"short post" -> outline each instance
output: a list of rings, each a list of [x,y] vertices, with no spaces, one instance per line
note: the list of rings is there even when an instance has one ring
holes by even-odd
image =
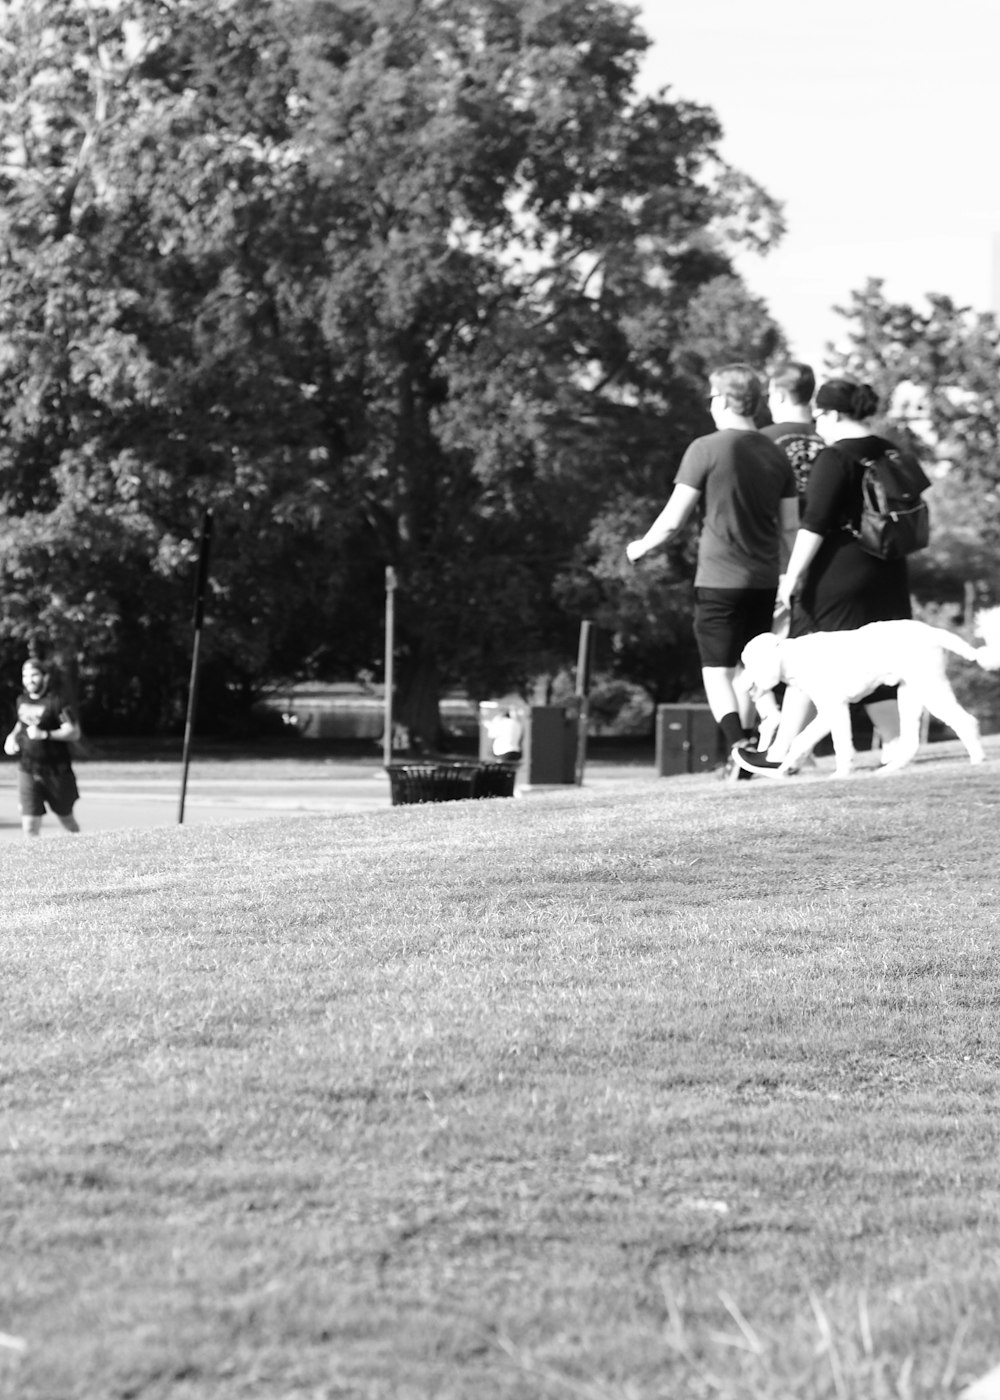
[[[395,570],[391,566],[387,566],[385,572],[385,648],[384,671],[384,718],[383,757],[384,765],[388,768],[392,759],[393,701],[394,679],[393,661],[394,655],[394,595],[397,585]]]
[[[592,622],[588,620],[581,621],[576,674],[576,695],[578,699],[578,724],[575,775],[575,785],[582,785],[586,760],[591,660],[591,644]]]

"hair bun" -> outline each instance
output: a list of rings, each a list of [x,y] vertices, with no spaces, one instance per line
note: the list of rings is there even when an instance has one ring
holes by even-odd
[[[872,416],[877,410],[879,401],[874,389],[868,384],[863,383],[856,386],[852,395],[851,411],[854,418],[858,420],[863,420]]]
[[[815,400],[817,408],[830,409],[856,420],[862,420],[871,416],[878,408],[878,396],[870,385],[850,379],[843,378],[828,381],[820,387]]]

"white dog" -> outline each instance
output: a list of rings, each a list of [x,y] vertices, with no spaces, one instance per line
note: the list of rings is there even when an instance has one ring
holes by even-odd
[[[886,751],[888,756],[882,772],[896,771],[912,760],[919,747],[921,714],[925,708],[953,729],[975,764],[984,760],[977,719],[959,704],[945,673],[945,653],[950,651],[989,670],[1000,670],[1000,648],[993,640],[1000,625],[1000,609],[993,609],[976,619],[980,633],[987,637],[987,645],[977,649],[952,632],[912,620],[876,622],[852,631],[814,633],[795,639],[782,639],[770,633],[754,637],[742,651],[743,672],[736,685],[748,690],[771,690],[780,682],[796,686],[808,696],[817,710],[817,717],[795,738],[780,771],[794,772],[820,739],[831,733],[835,755],[835,777],[850,776],[854,755],[849,705],[884,684],[898,685],[900,736]]]

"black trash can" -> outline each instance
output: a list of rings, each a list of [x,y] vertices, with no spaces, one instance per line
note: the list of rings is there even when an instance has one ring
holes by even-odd
[[[726,754],[722,735],[707,703],[658,705],[656,716],[656,772],[662,776],[709,771],[724,762]]]
[[[531,706],[528,713],[522,778],[526,785],[566,785],[575,783],[580,716],[578,706],[571,703],[551,706]]]
[[[387,766],[390,783],[392,805],[401,805],[449,801],[473,798],[478,777],[479,764],[459,761],[394,763]]]
[[[477,798],[500,797],[513,797],[518,769],[517,763],[493,761],[480,763],[477,767],[473,785],[473,796]]]

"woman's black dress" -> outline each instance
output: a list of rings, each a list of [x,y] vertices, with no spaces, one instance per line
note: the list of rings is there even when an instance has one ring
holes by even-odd
[[[858,528],[861,511],[862,458],[878,457],[895,445],[874,434],[861,438],[844,439],[822,450],[812,464],[806,491],[806,504],[800,527],[824,537],[818,551],[810,565],[793,612],[791,636],[800,636],[811,632],[852,630],[875,621],[911,618],[912,614],[906,559],[882,560],[864,551],[850,530]]]

